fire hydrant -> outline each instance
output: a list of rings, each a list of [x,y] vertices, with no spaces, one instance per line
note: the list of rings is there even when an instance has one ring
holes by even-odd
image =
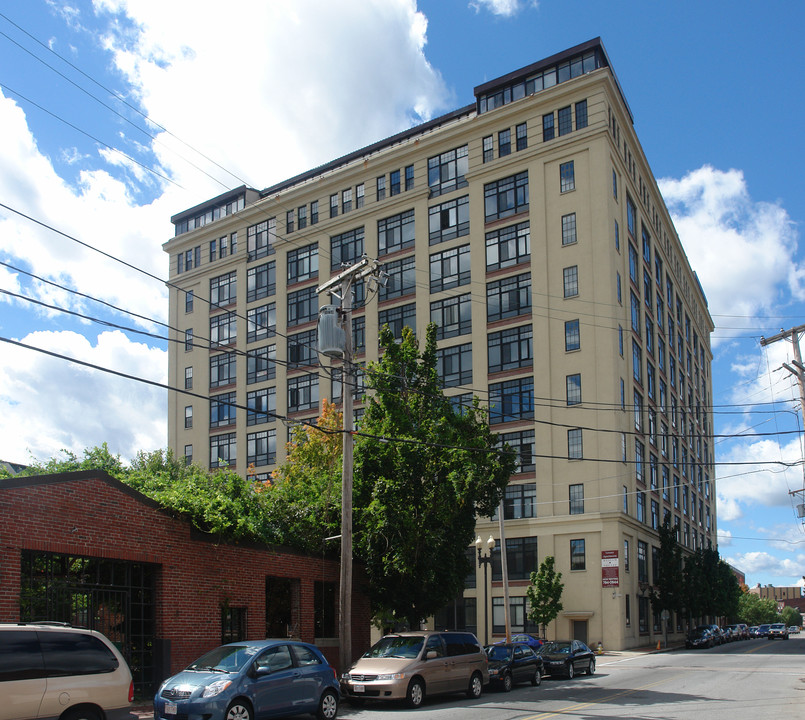
[[[596,651],[595,651],[597,655],[602,655],[604,651],[604,649],[601,641],[599,641],[596,647]]]

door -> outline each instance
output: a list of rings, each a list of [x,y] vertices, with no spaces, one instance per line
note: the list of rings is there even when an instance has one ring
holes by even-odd
[[[580,641],[583,643],[588,644],[588,620],[573,620],[573,639]]]
[[[267,649],[256,659],[253,667],[258,672],[249,685],[256,718],[271,717],[277,714],[296,712],[304,712],[305,689],[298,669],[294,667],[289,645],[277,645]]]
[[[450,665],[442,639],[439,635],[432,635],[428,638],[422,654],[422,660],[419,665],[420,673],[425,679],[426,687],[426,693],[433,694],[444,692],[449,689],[450,675]],[[436,653],[435,657],[428,659],[428,654]]]

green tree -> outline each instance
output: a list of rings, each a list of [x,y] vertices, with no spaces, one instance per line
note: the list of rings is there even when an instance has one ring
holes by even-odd
[[[658,583],[653,587],[650,597],[653,609],[658,612],[666,611],[673,612],[679,612],[684,608],[683,589],[683,567],[681,550],[677,541],[675,529],[671,524],[671,514],[665,516],[662,525],[659,530],[659,547],[657,575]]]
[[[744,592],[739,599],[737,616],[739,620],[751,625],[758,625],[766,623],[774,622],[777,616],[776,603],[770,599],[761,599],[759,595],[751,592]]]
[[[374,391],[362,420],[355,448],[354,477],[355,546],[367,573],[373,612],[406,621],[410,627],[441,609],[463,591],[465,579],[472,567],[466,553],[474,538],[476,516],[492,516],[514,467],[514,453],[501,451],[476,400],[473,406],[456,411],[443,393],[436,369],[436,326],[428,326],[422,353],[412,330],[405,328],[399,344],[387,326],[380,331],[381,360],[367,367],[366,387]]]
[[[780,614],[783,622],[785,623],[787,627],[796,626],[802,626],[802,615],[795,607],[789,606],[784,606]]]
[[[19,474],[22,476],[29,476],[60,473],[85,470],[95,470],[104,471],[116,478],[120,479],[127,474],[127,468],[119,455],[115,455],[110,452],[107,443],[103,442],[102,445],[91,448],[86,448],[83,452],[83,459],[79,459],[77,455],[71,451],[64,449],[60,451],[62,457],[55,457],[43,462],[34,460]]]
[[[541,635],[544,639],[546,632],[546,626],[556,618],[563,608],[561,600],[564,586],[561,581],[562,573],[555,571],[555,560],[553,556],[547,556],[540,565],[538,571],[532,571],[530,575],[530,584],[526,591],[529,603],[528,617],[531,622],[541,625]]]
[[[700,618],[705,616],[716,617],[724,616],[729,618],[736,617],[739,613],[741,590],[738,581],[729,565],[721,559],[716,549],[708,548],[699,550],[686,557],[683,574],[683,606],[688,613],[689,619]]]

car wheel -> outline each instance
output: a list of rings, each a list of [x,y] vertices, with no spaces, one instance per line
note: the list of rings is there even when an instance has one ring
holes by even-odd
[[[62,716],[62,720],[101,720],[101,715],[93,708],[77,708],[79,709],[74,709],[67,712]]]
[[[225,720],[253,720],[253,716],[251,708],[247,702],[243,701],[234,701],[227,709]]]
[[[502,681],[502,687],[504,692],[508,692],[511,691],[513,683],[511,674],[507,672],[504,675]]]
[[[575,671],[574,666],[572,662],[569,662],[567,666],[567,675],[568,679],[573,679],[575,675]]]
[[[587,675],[591,676],[592,675],[594,674],[595,670],[595,659],[591,657],[587,670]]]
[[[478,698],[482,694],[483,686],[483,682],[480,673],[475,672],[472,676],[467,691],[467,697],[472,698]],[[508,678],[511,685],[511,677]]]
[[[538,687],[541,683],[542,675],[540,670],[536,669],[531,681],[532,686]]]
[[[423,702],[425,697],[425,687],[422,680],[418,678],[413,678],[409,684],[406,695],[406,704],[411,708],[419,708]]]
[[[334,720],[337,714],[338,708],[338,698],[335,692],[331,690],[327,690],[322,694],[316,716],[320,720]]]

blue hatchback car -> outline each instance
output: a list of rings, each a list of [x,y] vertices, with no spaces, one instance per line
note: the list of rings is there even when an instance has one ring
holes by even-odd
[[[323,720],[333,720],[337,715],[340,692],[335,670],[315,646],[282,638],[230,643],[216,648],[189,665],[186,669],[163,682],[154,699],[154,720],[258,720],[310,713]]]

